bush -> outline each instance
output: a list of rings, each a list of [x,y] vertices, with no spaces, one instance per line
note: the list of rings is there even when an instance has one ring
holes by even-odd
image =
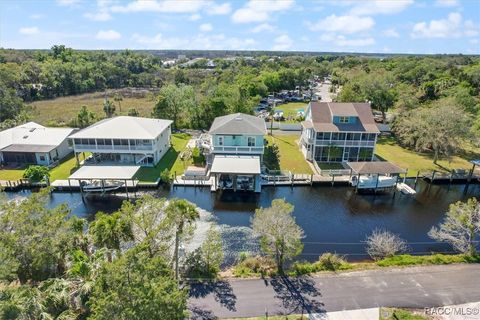
[[[263,159],[264,165],[270,170],[280,170],[280,152],[278,147],[275,143],[271,145],[265,147],[265,149]]]
[[[195,147],[192,151],[192,157],[194,165],[199,166],[204,166],[206,161],[205,158],[205,156],[201,153],[199,148]]]
[[[235,266],[233,271],[234,275],[238,277],[259,276],[259,275],[264,276],[271,276],[275,275],[276,267],[274,260],[268,257],[258,256],[248,257],[246,259]]]
[[[371,235],[367,237],[366,241],[367,245],[367,252],[372,259],[376,260],[391,257],[398,253],[405,252],[408,248],[406,242],[398,236],[386,230],[377,229],[373,231]]]
[[[327,252],[321,255],[318,262],[322,267],[324,270],[328,270],[333,271],[340,269],[343,265],[347,263],[343,258],[336,254]]]
[[[23,178],[29,179],[32,182],[39,182],[43,180],[46,176],[48,178],[50,175],[48,167],[37,165],[32,165],[27,168],[23,174]]]
[[[166,184],[169,185],[173,180],[171,176],[171,174],[169,170],[167,168],[160,173],[160,180]]]

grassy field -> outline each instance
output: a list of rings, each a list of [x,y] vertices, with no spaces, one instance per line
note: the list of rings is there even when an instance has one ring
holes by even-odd
[[[296,141],[300,137],[297,135],[276,135],[272,136],[267,136],[268,143],[275,143],[278,145],[280,152],[280,166],[281,170],[288,170],[294,173],[300,173],[309,174],[313,173],[311,168],[305,159]]]
[[[51,100],[38,101],[30,104],[32,108],[32,120],[43,125],[51,125],[55,123],[59,125],[66,125],[71,119],[75,117],[82,106],[85,105],[88,109],[96,114],[97,118],[103,118],[105,115],[103,110],[104,92],[98,92],[92,93],[58,98]],[[121,107],[120,112],[118,102],[113,101],[113,91],[108,91],[109,98],[115,105],[117,115],[126,115],[129,108],[135,108],[141,116],[150,116],[155,104],[154,98],[147,94],[145,97],[130,97],[124,96],[120,103]]]
[[[279,105],[274,109],[277,110],[281,110],[284,112],[284,116],[287,120],[290,117],[294,119],[296,118],[298,109],[303,109],[305,112],[308,104],[304,102],[290,102],[288,103]]]
[[[472,164],[468,161],[475,157],[480,158],[480,155],[472,152],[463,157],[457,156],[453,156],[450,160],[439,160],[436,165],[433,162],[433,154],[429,153],[420,153],[403,148],[397,144],[394,138],[387,138],[381,137],[378,141],[376,148],[376,155],[401,167],[407,169],[409,176],[415,176],[418,171],[449,171],[453,169],[463,168],[464,169],[471,169]]]
[[[23,176],[24,170],[11,169],[5,170],[7,169],[3,169],[1,170],[0,171],[0,180],[8,180],[15,181],[21,179]]]
[[[380,320],[426,320],[433,319],[431,317],[408,310],[404,309],[394,308],[381,308],[380,311]]]
[[[167,152],[158,164],[154,167],[141,167],[136,176],[139,181],[150,182],[155,182],[159,177],[161,172],[167,169],[173,174],[180,175],[184,172],[187,167],[192,164],[192,160],[186,161],[182,161],[179,156],[181,152],[185,149],[187,144],[190,139],[190,135],[182,133],[177,134],[172,134],[172,146]]]

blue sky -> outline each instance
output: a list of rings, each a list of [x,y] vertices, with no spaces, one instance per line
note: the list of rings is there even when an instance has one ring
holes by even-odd
[[[408,53],[447,53],[480,54],[480,0],[418,0],[339,1],[259,0],[243,1],[229,0],[208,1],[196,0],[173,1],[97,0],[41,0],[37,1],[15,0],[1,0],[0,5],[0,48],[49,48],[55,44],[63,44],[76,49],[218,49],[239,50],[245,49],[268,50]]]

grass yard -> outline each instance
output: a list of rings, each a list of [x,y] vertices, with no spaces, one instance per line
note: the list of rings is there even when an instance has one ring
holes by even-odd
[[[432,319],[431,317],[408,310],[404,309],[394,308],[381,308],[380,311],[380,320],[425,320]]]
[[[450,160],[439,160],[436,165],[433,162],[433,154],[429,153],[419,153],[402,147],[397,144],[394,138],[390,137],[386,138],[381,136],[378,141],[376,147],[376,155],[403,168],[408,168],[408,176],[415,176],[418,171],[449,171],[453,169],[463,168],[464,169],[471,169],[472,164],[468,161],[475,157],[480,158],[480,155],[472,152],[468,153],[465,157],[453,156]]]
[[[148,182],[155,182],[159,177],[161,172],[167,169],[173,174],[180,175],[184,172],[187,167],[192,164],[192,160],[182,161],[179,156],[181,152],[185,149],[187,144],[191,137],[187,134],[183,133],[176,134],[172,134],[172,146],[160,161],[155,167],[142,167],[137,173],[136,177],[139,181]]]
[[[275,143],[278,145],[280,153],[280,166],[281,170],[288,170],[294,173],[298,173],[309,174],[313,173],[311,168],[305,159],[296,141],[300,138],[298,135],[276,135],[272,136],[267,136],[267,139],[270,144]]]
[[[82,106],[85,105],[88,109],[96,114],[97,118],[103,118],[105,115],[103,110],[104,92],[97,92],[73,96],[63,97],[50,100],[37,101],[30,104],[32,108],[32,120],[43,125],[67,125],[70,120],[75,117]],[[113,100],[114,91],[111,90],[107,93],[109,98],[115,105],[117,115],[126,115],[129,108],[134,108],[139,112],[140,116],[149,116],[153,110],[155,103],[154,99],[147,94],[145,97],[131,97],[123,96],[123,101],[120,102],[122,111],[119,110],[118,103]]]
[[[0,180],[8,180],[15,181],[21,179],[23,176],[24,170],[22,169],[1,169],[0,172]]]
[[[284,116],[287,120],[289,117],[296,118],[298,109],[303,109],[305,112],[308,104],[304,102],[288,102],[290,103],[283,104],[276,106],[275,110],[281,110],[284,112]]]

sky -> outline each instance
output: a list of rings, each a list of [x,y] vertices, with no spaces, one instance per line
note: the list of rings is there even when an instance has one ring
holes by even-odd
[[[75,49],[139,49],[270,50],[330,52],[399,53],[428,54],[447,53],[480,54],[480,0],[367,0],[346,1],[258,0],[243,1],[235,0],[204,1],[200,0],[156,0],[0,0],[0,47],[24,49],[46,49],[56,44],[62,44]]]

